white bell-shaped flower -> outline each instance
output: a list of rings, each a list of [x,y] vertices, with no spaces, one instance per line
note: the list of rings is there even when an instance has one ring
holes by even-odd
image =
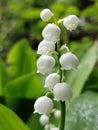
[[[45,114],[46,115],[50,115],[48,114],[52,111],[53,107],[53,102],[52,101],[49,97],[43,96],[41,97],[39,97],[36,101],[34,105],[34,109],[35,109],[34,113]]]
[[[40,14],[41,19],[45,22],[50,20],[53,15],[53,14],[50,9],[43,9]]]
[[[42,125],[46,125],[49,121],[49,117],[46,115],[41,115],[39,120],[41,124]]]
[[[70,15],[68,16],[64,19],[63,24],[67,29],[67,30],[71,31],[76,29],[79,24],[79,18],[75,15]]]
[[[48,75],[45,80],[45,87],[48,87],[50,91],[52,91],[54,86],[58,83],[60,82],[60,75],[59,75],[56,73],[52,73]]]
[[[62,55],[59,60],[62,68],[60,69],[65,70],[63,69],[67,70],[74,69],[72,70],[77,69],[77,67],[79,63],[79,61],[77,57],[75,57],[77,56],[70,52],[67,53]]]
[[[51,41],[55,43],[59,40],[61,30],[60,29],[57,25],[53,24],[50,24],[46,25],[47,26],[43,29],[42,34],[43,38],[48,41]]]
[[[49,42],[49,41],[44,40],[40,42],[38,46],[38,50],[37,53],[40,54],[44,55],[49,51],[54,51],[55,49],[55,44],[53,42]]]
[[[63,101],[70,100],[72,96],[72,90],[68,84],[63,82],[62,83],[58,83],[54,86],[53,91],[55,99],[55,100],[59,101]]]
[[[42,57],[41,55],[37,61],[37,73],[46,74],[51,73],[53,69],[53,68],[55,65],[55,60],[52,56],[46,55],[42,55]]]

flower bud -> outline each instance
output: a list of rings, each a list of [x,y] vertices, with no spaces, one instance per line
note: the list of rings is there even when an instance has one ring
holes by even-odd
[[[63,69],[67,70],[74,69],[72,70],[77,69],[77,67],[79,63],[79,61],[77,57],[75,56],[77,55],[75,55],[70,52],[67,53],[62,55],[59,60],[62,67],[62,70],[65,70]]]
[[[53,91],[55,98],[55,100],[60,101],[70,100],[72,96],[72,90],[68,84],[63,82],[62,83],[58,83],[54,86]]]
[[[61,111],[59,110],[55,110],[54,115],[54,116],[56,119],[60,118],[61,114]]]
[[[53,15],[54,14],[50,11],[52,10],[47,9],[43,9],[40,14],[41,19],[45,22],[50,20]]]
[[[61,30],[60,29],[57,25],[53,24],[50,24],[46,25],[47,26],[43,29],[42,34],[43,38],[48,41],[51,41],[56,43],[59,39],[60,34]]]
[[[46,125],[49,121],[49,117],[46,115],[41,115],[40,119],[40,123],[43,125]]]
[[[67,30],[71,31],[76,29],[79,23],[79,20],[77,16],[75,15],[70,15],[68,16],[64,19],[63,24],[67,29]]]
[[[45,114],[46,115],[50,115],[48,114],[52,111],[53,107],[53,103],[51,99],[45,96],[41,96],[43,97],[39,97],[36,101],[34,105],[34,109],[35,109],[34,113]]]
[[[49,51],[54,51],[55,49],[55,44],[53,42],[49,42],[45,40],[44,40],[40,42],[38,46],[38,50],[37,53],[40,54],[44,55]]]
[[[48,75],[45,80],[45,87],[48,87],[50,91],[52,91],[54,86],[58,83],[60,82],[60,75],[59,75],[56,73],[52,73]]]
[[[55,59],[51,56],[46,55],[42,55],[42,57],[41,55],[37,61],[37,70],[38,68],[37,72],[40,73],[44,74],[51,73],[51,71],[52,71],[55,64]]]

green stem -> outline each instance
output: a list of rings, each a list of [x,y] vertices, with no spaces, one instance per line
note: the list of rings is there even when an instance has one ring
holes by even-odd
[[[57,46],[58,58],[58,66],[60,77],[60,82],[62,79],[62,73],[61,66],[59,62],[59,59],[61,55],[60,52],[60,41],[57,42]]]
[[[0,95],[1,97],[3,92],[2,91],[2,78],[0,73]]]
[[[60,123],[59,130],[64,130],[65,124],[65,118],[66,112],[65,108],[66,110],[65,102],[60,102],[61,110],[61,116]]]
[[[65,102],[60,102],[61,111],[61,115],[60,122],[59,130],[64,130],[65,124],[65,118],[66,112],[65,108],[66,110],[65,106]],[[60,77],[60,80],[62,83],[63,79],[63,73],[61,69],[61,66],[59,62],[59,59],[61,55],[60,50],[60,41],[58,41],[57,45],[58,59],[58,64]]]

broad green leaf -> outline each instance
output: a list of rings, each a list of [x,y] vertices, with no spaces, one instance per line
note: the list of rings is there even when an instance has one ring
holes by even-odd
[[[0,59],[0,97],[3,93],[3,88],[6,83],[7,83],[10,78],[10,75],[7,68],[2,59]]]
[[[68,76],[66,80],[66,82],[67,82],[72,86],[73,90],[73,98],[78,97],[81,92],[84,86],[84,85],[93,69],[97,60],[97,55],[98,57],[97,53],[97,50],[95,45],[94,45],[89,49],[88,50],[85,54],[81,61],[80,60],[80,64],[78,70],[74,71],[71,72]]]
[[[39,80],[37,75],[35,74],[29,74],[22,76],[15,79],[11,81],[5,86],[4,91],[5,96],[8,96],[6,95],[15,97],[28,98],[36,98],[40,96],[41,94],[42,96],[43,90],[40,80]]]
[[[65,130],[98,130],[98,94],[93,92],[86,92],[80,96],[71,103],[69,108],[68,108],[66,121]]]
[[[13,47],[9,53],[7,58],[7,62],[8,62],[10,66],[10,70],[13,72],[16,77],[19,76],[29,73],[37,71],[36,70],[36,64],[35,66],[36,62],[36,56],[33,51],[30,47],[28,42],[26,41],[28,40],[23,39],[25,40],[22,40],[16,43]]]
[[[6,107],[1,104],[0,105],[0,130],[30,130],[28,126],[16,115],[13,111]]]

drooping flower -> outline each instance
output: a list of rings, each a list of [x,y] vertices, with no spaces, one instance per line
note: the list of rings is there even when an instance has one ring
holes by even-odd
[[[40,119],[40,123],[43,125],[46,125],[49,121],[49,117],[46,115],[41,115],[39,121]]]
[[[74,69],[72,70],[77,69],[79,62],[78,58],[76,57],[77,56],[70,52],[67,53],[62,55],[59,60],[62,68],[60,69],[65,70],[63,69],[67,70]]]
[[[42,57],[41,55],[37,61],[37,73],[46,74],[51,73],[53,69],[53,68],[55,65],[55,60],[52,56],[46,55],[42,55]]]
[[[58,83],[54,86],[53,91],[55,98],[55,100],[59,101],[63,101],[70,100],[72,96],[72,90],[68,84],[63,82],[62,83]]]
[[[53,24],[49,24],[51,23],[47,24],[45,28],[43,29],[42,34],[43,38],[48,41],[51,41],[55,43],[59,40],[61,30],[60,29],[57,25]]]
[[[49,42],[49,41],[44,40],[40,42],[38,46],[38,50],[37,53],[40,54],[44,55],[49,51],[54,51],[55,49],[55,44],[53,42]]]
[[[60,82],[60,75],[59,75],[56,73],[52,73],[48,75],[45,80],[45,87],[48,87],[50,91],[52,91],[54,86],[58,83]]]
[[[53,14],[50,9],[43,9],[40,14],[41,19],[45,22],[49,21],[53,15]]]
[[[71,31],[76,29],[79,24],[79,18],[75,15],[70,15],[68,16],[64,19],[63,24],[67,29],[67,30]]]
[[[35,109],[34,113],[45,114],[46,115],[50,115],[48,114],[52,111],[53,107],[53,102],[52,101],[49,97],[43,96],[41,97],[39,97],[36,101],[34,105],[34,109]]]

